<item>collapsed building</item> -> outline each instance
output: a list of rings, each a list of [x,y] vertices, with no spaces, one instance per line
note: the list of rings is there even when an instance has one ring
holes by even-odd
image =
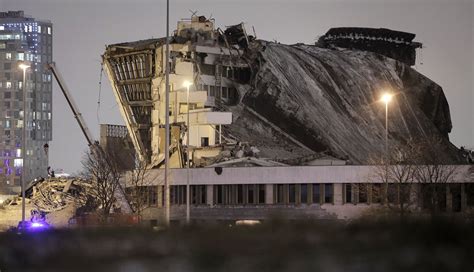
[[[189,133],[192,161],[198,164],[199,158],[218,156],[224,144],[247,143],[259,150],[259,157],[266,158],[293,165],[301,165],[323,156],[363,165],[369,157],[380,154],[383,150],[385,129],[383,105],[376,102],[384,89],[396,93],[396,101],[390,106],[389,141],[393,146],[407,141],[435,135],[442,137],[449,148],[447,154],[454,162],[458,160],[458,151],[447,139],[452,126],[448,104],[441,87],[411,68],[415,60],[415,49],[422,45],[413,41],[414,34],[383,29],[348,28],[332,29],[321,38],[316,45],[286,45],[258,40],[246,33],[243,23],[223,30],[214,28],[214,22],[195,15],[190,21],[180,21],[170,43],[170,118],[172,126],[171,144],[173,167],[182,167],[182,143],[186,143],[186,125],[187,106],[185,81],[193,82],[189,95]],[[108,46],[103,58],[133,144],[138,155],[155,167],[162,163],[164,146],[165,39],[161,38],[112,45]]]
[[[423,45],[413,41],[415,34],[384,29],[354,28],[332,28],[313,45],[298,44],[288,45],[260,40],[248,34],[243,23],[222,29],[215,28],[214,21],[201,16],[194,16],[189,20],[179,20],[175,33],[170,38],[170,110],[166,113],[165,96],[166,38],[161,38],[107,45],[103,60],[131,142],[139,160],[154,168],[151,175],[154,182],[150,189],[151,206],[161,207],[163,203],[162,172],[164,161],[165,116],[169,114],[171,127],[170,144],[170,168],[186,168],[188,150],[190,154],[192,204],[206,208],[224,205],[235,207],[240,205],[301,204],[303,197],[309,206],[328,204],[346,204],[344,195],[361,192],[357,190],[347,193],[345,184],[368,183],[369,159],[383,155],[385,144],[385,107],[378,100],[383,90],[389,90],[396,96],[389,109],[388,144],[393,147],[406,144],[411,141],[434,137],[441,139],[443,160],[456,165],[462,160],[459,150],[448,140],[452,127],[448,103],[441,87],[412,68],[416,60],[416,49]],[[180,169],[173,169],[171,176],[171,203],[178,206],[185,203],[185,183]],[[471,170],[463,168],[457,182],[472,181]],[[362,203],[371,204],[372,186],[365,191]],[[462,204],[464,210],[467,206],[467,189],[462,187]]]

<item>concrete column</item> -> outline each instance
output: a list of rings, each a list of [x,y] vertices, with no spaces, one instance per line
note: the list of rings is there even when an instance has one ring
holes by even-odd
[[[206,199],[207,203],[206,204],[210,206],[213,206],[213,185],[206,185]]]
[[[342,205],[343,203],[343,184],[341,183],[335,183],[334,186],[333,191],[334,189],[334,199],[333,203],[336,205]],[[323,195],[322,197],[324,197]]]
[[[274,201],[273,184],[265,184],[265,204],[274,204]]]

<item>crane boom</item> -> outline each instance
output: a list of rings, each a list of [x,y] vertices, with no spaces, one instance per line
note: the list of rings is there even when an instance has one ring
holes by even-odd
[[[49,64],[48,62],[47,67],[53,74],[71,109],[74,115],[74,116],[78,123],[90,147],[94,145],[94,141],[92,136],[83,118],[81,113],[79,112],[78,108],[65,83],[60,73],[57,69],[54,62]]]
[[[102,158],[106,158],[106,154],[99,144],[93,138],[78,108],[73,99],[73,98],[54,62],[46,64],[46,68],[50,70],[53,74],[70,107],[73,114],[86,139],[92,154],[96,156],[100,156]],[[122,205],[124,212],[129,213],[132,211],[130,204],[127,199],[124,191],[120,183],[118,183],[117,190],[115,190],[114,195],[117,201],[119,201]],[[109,161],[106,159],[108,163]]]

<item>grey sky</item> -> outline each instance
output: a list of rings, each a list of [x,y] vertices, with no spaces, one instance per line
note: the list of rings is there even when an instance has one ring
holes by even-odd
[[[421,1],[393,0],[364,1],[360,0],[312,1],[229,0],[203,1],[171,1],[170,29],[174,30],[177,19],[190,17],[190,9],[207,16],[212,15],[219,27],[244,22],[250,27],[254,25],[258,38],[286,43],[312,43],[330,28],[338,26],[355,26],[382,27],[417,33],[416,40],[422,42],[425,47],[418,59],[416,69],[443,87],[449,103],[454,128],[450,136],[452,142],[457,145],[474,146],[474,78],[473,74],[474,52],[474,0]],[[51,20],[54,25],[53,52],[55,60],[64,77],[94,136],[98,138],[98,123],[123,123],[117,107],[107,77],[103,76],[100,110],[97,114],[100,67],[100,57],[106,44],[165,36],[165,0],[156,1],[136,0],[0,0],[0,10],[22,10],[36,18]],[[53,168],[62,168],[71,174],[81,169],[80,160],[88,146],[57,86],[53,86],[53,140],[50,145],[50,163]]]

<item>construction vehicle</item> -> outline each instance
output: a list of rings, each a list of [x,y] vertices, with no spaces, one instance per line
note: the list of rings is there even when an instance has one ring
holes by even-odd
[[[54,62],[46,64],[46,68],[51,71],[68,103],[69,106],[82,132],[85,137],[91,152],[93,156],[98,156],[96,157],[102,158],[106,157],[106,153],[99,144],[98,141],[94,140],[84,120],[75,103],[71,94]],[[115,191],[115,195],[116,201],[120,203],[121,211],[125,213],[131,213],[132,211],[131,207],[127,199],[124,190],[119,182],[118,187]]]

